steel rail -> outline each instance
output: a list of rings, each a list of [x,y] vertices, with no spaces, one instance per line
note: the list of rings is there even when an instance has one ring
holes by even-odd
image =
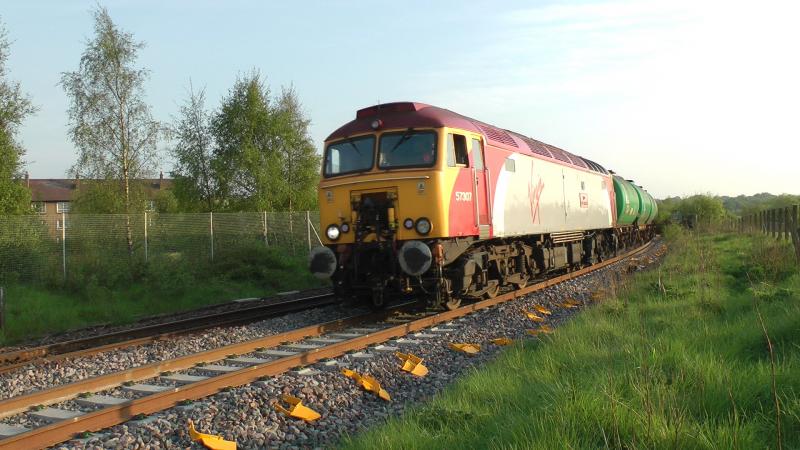
[[[263,305],[247,307],[168,322],[124,330],[78,339],[8,352],[0,354],[0,363],[11,363],[0,366],[0,374],[11,371],[37,360],[43,359],[53,361],[71,357],[84,356],[136,345],[140,345],[180,335],[220,326],[230,326],[251,322],[278,315],[305,310],[309,308],[327,305],[335,302],[334,294],[321,294],[312,296]]]
[[[60,421],[0,440],[0,450],[47,447],[66,441],[78,433],[103,429],[122,423],[138,415],[148,415],[174,406],[183,401],[200,399],[217,393],[224,389],[252,383],[266,376],[274,376],[296,367],[307,365],[379,343],[509,301],[600,269],[643,252],[651,246],[652,241],[632,251],[591,266],[550,279],[489,299],[470,304],[454,310],[442,312],[332,344],[242,369],[111,406],[70,419]],[[364,321],[364,315],[289,332],[298,337],[305,333],[322,333],[336,330]],[[193,358],[195,363],[208,359],[213,351],[220,358],[234,352],[230,346],[181,358],[186,365]],[[264,340],[273,338],[273,346],[287,340],[284,334],[240,344],[243,351],[269,345]],[[38,393],[45,398],[50,390],[28,395],[30,400]],[[156,365],[170,365],[172,361],[151,365],[150,374]],[[7,402],[18,401],[11,399],[0,403],[0,412]],[[74,386],[81,382],[66,386]]]

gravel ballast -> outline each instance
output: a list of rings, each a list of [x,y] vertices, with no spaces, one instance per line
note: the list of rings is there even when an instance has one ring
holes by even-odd
[[[418,343],[384,343],[424,358],[430,373],[421,379],[399,370],[399,361],[393,352],[377,352],[372,347],[364,350],[373,357],[364,359],[346,355],[335,359],[340,366],[318,363],[308,367],[320,371],[312,376],[290,372],[237,388],[233,388],[187,405],[171,408],[139,421],[132,421],[113,427],[82,441],[71,441],[56,448],[203,448],[189,439],[187,422],[191,419],[199,431],[237,441],[239,448],[312,448],[329,446],[337,442],[344,433],[356,433],[404,411],[409,407],[429,399],[466,372],[495,358],[503,348],[489,342],[492,338],[533,339],[525,331],[539,326],[520,311],[540,304],[552,310],[546,324],[555,328],[581,309],[566,309],[560,304],[569,298],[583,305],[589,302],[592,295],[616,280],[619,274],[642,269],[657,258],[663,244],[656,244],[634,262],[624,261],[504,304],[472,314],[439,327],[452,328],[448,333],[422,333],[427,336],[404,336]],[[286,319],[282,325],[271,320],[260,328],[238,327],[236,333],[229,329],[216,333],[205,333],[203,338],[160,343],[176,356],[210,348],[205,341],[228,344],[255,337],[255,333],[275,333],[303,325],[303,318]],[[274,404],[284,394],[294,395],[323,416],[317,422],[309,423],[287,417],[275,411]],[[390,403],[360,389],[354,381],[341,375],[339,366],[375,376],[392,397]],[[481,344],[483,350],[472,356],[450,350],[447,345],[452,342],[468,342]],[[320,308],[314,315],[325,320],[335,319],[331,314],[353,315],[353,311]],[[155,361],[158,349],[132,354],[131,359],[152,357]],[[95,370],[114,371],[93,358]],[[16,416],[2,422],[27,424]],[[121,397],[120,388],[108,392]],[[63,407],[71,408],[68,401]]]

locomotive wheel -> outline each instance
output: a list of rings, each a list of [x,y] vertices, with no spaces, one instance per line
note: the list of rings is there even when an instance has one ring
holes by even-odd
[[[457,298],[451,297],[446,303],[445,305],[448,310],[454,310],[460,307],[461,303],[461,299]]]
[[[484,296],[489,299],[494,298],[498,295],[499,291],[499,282],[496,280],[488,280],[489,286],[488,290],[484,293]]]
[[[372,293],[371,300],[371,305],[372,309],[377,310],[381,310],[385,308],[385,297],[382,290],[374,289]]]

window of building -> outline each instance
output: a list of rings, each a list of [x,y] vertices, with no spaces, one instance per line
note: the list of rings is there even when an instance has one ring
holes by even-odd
[[[145,210],[148,212],[152,212],[156,211],[156,205],[155,200],[147,200],[145,206]]]
[[[56,205],[56,212],[59,213],[68,213],[70,210],[70,206],[69,202],[58,202]]]
[[[46,213],[46,204],[47,203],[39,201],[41,202],[36,202],[32,203],[32,207],[35,213],[44,214]]]
[[[62,221],[61,219],[57,219],[56,222],[56,229],[58,230],[62,230],[62,226],[65,229],[69,228],[68,227],[68,223],[65,219],[62,223]]]
[[[515,160],[511,159],[512,158],[507,158],[505,161],[505,169],[510,172],[515,172]]]
[[[447,160],[448,166],[453,167],[457,165],[468,167],[468,155],[465,136],[456,134],[449,133],[447,144],[448,145]]]
[[[473,161],[475,169],[480,170],[484,170],[483,157],[482,159],[481,145],[480,140],[472,138],[472,147],[471,151],[473,156]]]

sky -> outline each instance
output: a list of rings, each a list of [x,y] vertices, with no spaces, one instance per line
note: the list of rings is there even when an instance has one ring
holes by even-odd
[[[795,132],[800,130],[799,2],[750,2],[699,0],[541,2],[537,1],[315,1],[291,2],[241,1],[103,0],[116,24],[145,43],[138,64],[151,72],[145,89],[156,120],[173,121],[191,86],[205,89],[208,106],[215,109],[239,76],[257,68],[274,92],[293,85],[311,122],[310,134],[320,152],[326,135],[355,117],[355,110],[381,102],[416,101],[435,105],[547,142],[598,162],[648,189],[657,198],[698,194],[800,193],[800,156]],[[67,133],[68,99],[59,83],[62,72],[76,70],[93,26],[91,14],[98,2],[70,0],[2,0],[0,15],[12,42],[8,77],[19,82],[40,110],[23,124],[19,137],[26,150],[27,169],[32,178],[65,178],[77,155]],[[168,174],[172,162],[165,156],[159,168]],[[159,144],[166,155],[169,142]]]

